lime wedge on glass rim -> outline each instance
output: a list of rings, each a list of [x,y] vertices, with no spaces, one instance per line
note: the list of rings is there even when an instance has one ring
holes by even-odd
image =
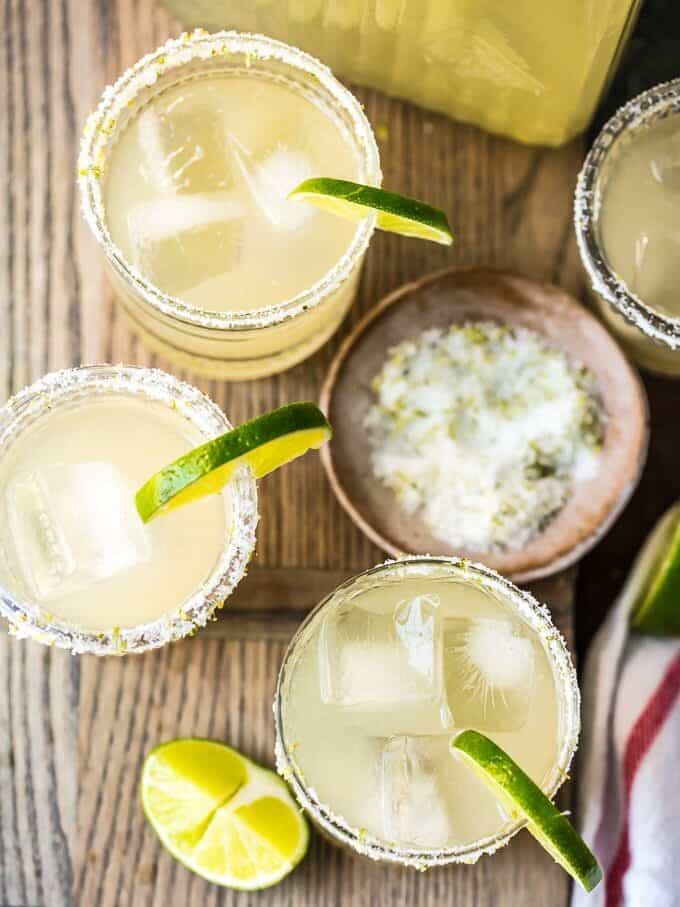
[[[143,522],[148,522],[160,514],[205,496],[221,491],[239,466],[247,463],[256,479],[305,454],[309,449],[318,448],[332,437],[332,430],[323,413],[313,403],[293,403],[262,415],[191,450],[153,475],[138,491],[135,497],[137,510]]]
[[[144,813],[166,849],[189,869],[208,881],[231,888],[246,890],[266,888],[278,882],[295,868],[306,853],[309,839],[308,826],[285,784],[274,772],[262,768],[229,747],[216,741],[194,738],[171,740],[153,749],[146,757],[141,774],[140,793]]]
[[[372,212],[376,213],[376,224],[379,229],[404,235],[428,240],[449,246],[454,240],[445,212],[426,203],[379,188],[341,179],[319,177],[305,180],[287,195],[288,199],[311,203],[325,210],[357,222]]]
[[[678,504],[662,519],[653,535],[657,536],[657,540],[650,543],[656,546],[652,564],[638,604],[632,616],[631,625],[636,631],[662,636],[680,636],[680,504]]]
[[[487,785],[498,799],[514,817],[525,819],[529,831],[562,867],[588,891],[593,890],[602,878],[602,871],[595,857],[568,819],[504,750],[486,736],[474,730],[465,730],[452,739],[451,748]]]

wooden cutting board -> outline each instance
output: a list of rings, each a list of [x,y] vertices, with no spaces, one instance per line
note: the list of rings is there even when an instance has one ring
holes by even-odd
[[[265,893],[239,894],[208,885],[171,860],[144,822],[136,796],[142,756],[160,740],[180,735],[216,736],[271,765],[273,742],[271,702],[282,651],[303,613],[343,579],[383,557],[353,526],[332,497],[317,456],[311,455],[261,483],[261,521],[256,563],[221,620],[195,638],[145,656],[116,659],[77,658],[0,634],[0,907],[169,907],[266,904],[270,907],[390,907],[394,905],[567,907],[569,881],[524,832],[505,851],[472,867],[452,867],[424,874],[376,865],[343,852],[316,836],[303,866],[278,887]],[[51,370],[83,362],[113,361],[173,367],[149,353],[128,329],[105,284],[99,252],[80,219],[74,176],[80,128],[103,87],[136,59],[181,29],[151,0],[4,0],[0,101],[0,399]],[[382,234],[372,240],[359,298],[343,331],[386,292],[433,269],[452,264],[481,263],[509,267],[578,292],[581,281],[571,224],[572,193],[582,152],[578,142],[554,152],[525,148],[363,89],[358,92],[379,135],[386,186],[436,202],[448,211],[458,242],[450,249]],[[287,401],[316,398],[338,337],[312,359],[281,376],[250,383],[197,382],[238,422]],[[568,573],[535,587],[571,642],[574,573]]]

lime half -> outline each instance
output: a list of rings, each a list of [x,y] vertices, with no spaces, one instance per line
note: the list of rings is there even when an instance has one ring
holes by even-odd
[[[295,868],[306,853],[309,837],[308,826],[283,781],[273,772],[263,769],[224,744],[208,740],[191,738],[174,740],[160,745],[151,751],[144,762],[140,790],[144,813],[166,849],[189,869],[209,881],[232,888],[249,890],[265,888],[278,882]]]
[[[658,552],[652,567],[639,604],[632,617],[631,623],[634,629],[641,632],[663,636],[680,636],[680,504],[664,520],[664,524],[658,544]]]
[[[473,730],[466,730],[457,735],[451,742],[452,751],[460,756],[491,789],[494,794],[513,816],[526,819],[529,831],[564,869],[581,884],[586,891],[590,891],[602,880],[602,871],[593,854],[567,818],[505,751],[483,734]]]
[[[312,448],[318,448],[332,437],[332,430],[323,413],[312,403],[293,403],[260,416],[190,451],[152,476],[138,491],[135,499],[139,515],[145,523],[162,513],[221,490],[241,464],[247,464],[257,479],[302,455]]]
[[[377,228],[407,236],[429,240],[448,246],[454,241],[445,212],[421,201],[393,193],[386,190],[345,180],[321,177],[305,180],[288,195],[289,199],[309,202],[325,210],[357,222],[373,211],[377,216]]]

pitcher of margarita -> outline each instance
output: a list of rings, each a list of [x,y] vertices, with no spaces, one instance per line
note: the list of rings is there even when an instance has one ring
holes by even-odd
[[[211,28],[233,28],[264,33],[292,43],[322,58],[336,73],[530,144],[558,145],[584,130],[620,55],[640,5],[640,0],[434,0],[256,0],[164,0],[171,12],[187,25]]]

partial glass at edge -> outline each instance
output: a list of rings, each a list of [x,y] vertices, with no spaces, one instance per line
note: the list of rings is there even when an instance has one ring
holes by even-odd
[[[316,100],[341,126],[355,149],[360,165],[360,182],[381,184],[379,153],[372,130],[359,102],[319,61],[295,48],[263,36],[226,32],[210,34],[200,30],[173,40],[142,59],[105,92],[98,107],[86,124],[81,146],[79,172],[82,212],[106,257],[109,276],[118,297],[134,328],[152,348],[199,374],[220,378],[250,379],[282,371],[313,354],[337,330],[356,294],[362,263],[374,226],[375,216],[366,217],[358,226],[348,249],[325,276],[300,294],[267,307],[245,311],[217,312],[199,309],[161,291],[125,259],[112,240],[106,221],[102,187],[108,156],[120,133],[148,101],[172,85],[188,78],[231,70],[257,72],[288,85]]]
[[[307,631],[319,613],[330,606],[347,601],[359,590],[373,588],[381,574],[441,578],[473,586],[506,605],[535,633],[543,648],[553,674],[559,714],[557,758],[541,784],[545,793],[552,798],[568,776],[569,768],[577,747],[580,728],[580,696],[575,669],[563,638],[553,623],[548,609],[538,603],[530,593],[521,590],[495,572],[481,565],[454,558],[415,556],[384,563],[355,576],[339,587],[315,607],[298,629],[285,654],[279,675],[274,703],[277,769],[291,786],[296,797],[316,825],[334,841],[370,858],[422,869],[453,863],[473,863],[484,854],[491,854],[506,844],[526,822],[508,820],[498,834],[463,845],[437,849],[392,844],[350,824],[333,810],[331,803],[322,802],[299,768],[293,752],[298,746],[286,740],[284,729],[286,708],[290,695],[299,646],[305,642]]]
[[[223,539],[217,561],[199,588],[164,616],[135,626],[117,627],[101,632],[76,626],[50,613],[46,607],[21,598],[0,586],[0,617],[7,619],[12,635],[68,649],[76,654],[118,655],[148,650],[189,635],[205,624],[228,597],[242,578],[254,548],[257,519],[257,489],[250,471],[244,467],[239,471],[223,494],[229,496],[230,525]],[[19,392],[0,409],[0,460],[10,453],[13,443],[27,430],[39,424],[41,419],[63,407],[66,411],[99,395],[129,397],[158,402],[177,412],[194,426],[198,434],[207,440],[230,429],[230,424],[218,406],[196,388],[160,370],[125,366],[88,366],[51,373]]]
[[[603,187],[606,182],[608,170],[616,155],[639,132],[655,121],[673,115],[680,116],[680,78],[647,90],[627,102],[603,127],[585,160],[577,182],[574,212],[576,236],[582,263],[590,280],[591,297],[601,317],[634,360],[650,371],[672,376],[680,376],[680,319],[664,314],[653,309],[627,287],[623,280],[611,269],[605,257],[599,233],[599,220]]]

